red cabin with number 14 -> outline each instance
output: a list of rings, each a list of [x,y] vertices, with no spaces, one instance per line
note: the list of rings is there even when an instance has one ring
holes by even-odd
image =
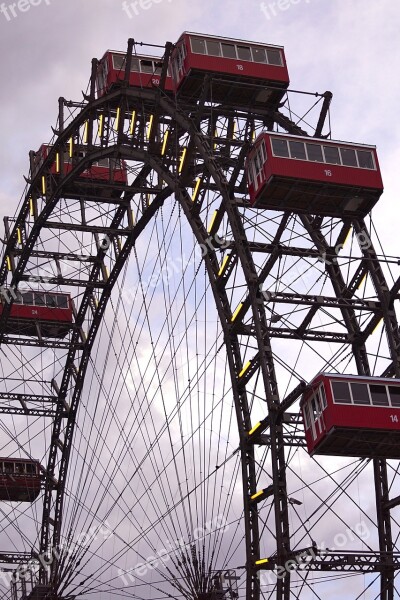
[[[304,393],[300,404],[303,417],[308,450],[311,455],[315,454],[377,458],[387,458],[400,459],[400,379],[320,373],[310,384]]]

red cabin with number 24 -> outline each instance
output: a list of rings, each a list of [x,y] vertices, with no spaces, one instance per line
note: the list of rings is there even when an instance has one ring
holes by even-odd
[[[4,288],[0,294],[0,315],[2,314],[4,306],[10,302],[11,296],[13,296],[13,300],[5,331],[15,335],[52,337],[55,338],[64,338],[72,328],[72,304],[71,295],[64,293],[49,292],[26,290],[17,290],[12,294],[10,288]]]
[[[303,395],[300,405],[304,423],[307,445],[309,454],[400,459],[400,380],[383,378],[320,373],[309,385]]]

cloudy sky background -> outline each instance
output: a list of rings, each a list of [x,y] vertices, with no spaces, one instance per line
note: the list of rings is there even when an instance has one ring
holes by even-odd
[[[8,19],[0,12],[0,45],[1,49],[0,84],[0,216],[13,215],[24,187],[23,175],[28,175],[28,153],[52,137],[51,126],[56,124],[59,96],[79,101],[89,79],[92,57],[101,57],[107,48],[125,50],[128,37],[144,42],[163,45],[167,41],[176,41],[183,30],[188,30],[283,45],[286,53],[292,88],[315,92],[333,91],[334,96],[332,111],[332,135],[336,139],[377,144],[386,192],[374,212],[374,219],[388,254],[398,255],[397,174],[400,157],[400,131],[397,114],[400,94],[399,69],[399,43],[400,5],[392,0],[281,0],[277,2],[265,0],[263,13],[259,0],[238,1],[180,0],[143,1],[131,18],[124,12],[121,0],[42,0],[41,4]]]
[[[392,218],[397,202],[397,171],[400,158],[400,132],[397,115],[400,94],[399,65],[400,6],[390,0],[282,0],[275,2],[264,0],[264,14],[258,0],[215,2],[211,0],[144,0],[130,11],[131,19],[123,9],[121,0],[42,0],[38,6],[30,6],[26,12],[18,11],[15,18],[7,7],[10,20],[0,12],[0,44],[2,60],[0,66],[0,129],[2,142],[0,146],[0,215],[12,215],[24,187],[23,174],[28,174],[28,150],[37,148],[52,137],[50,126],[56,123],[59,96],[79,101],[89,79],[92,57],[101,57],[106,49],[125,49],[128,38],[161,45],[168,41],[176,41],[183,30],[188,30],[284,45],[293,89],[324,92],[329,89],[335,94],[332,109],[332,132],[335,139],[377,144],[386,191],[375,211],[375,221],[385,241],[386,252],[396,253],[397,221]]]

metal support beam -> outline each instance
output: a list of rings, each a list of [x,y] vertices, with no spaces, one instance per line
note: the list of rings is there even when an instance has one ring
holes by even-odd
[[[34,557],[33,553],[21,552],[13,552],[15,551],[10,552],[0,551],[0,563],[11,564],[15,564],[17,565],[22,563],[26,563]]]
[[[282,566],[292,570],[298,569],[302,572],[318,572],[337,571],[371,573],[378,572],[382,573],[388,566],[393,570],[400,570],[400,554],[385,554],[370,552],[342,552],[320,551],[313,547],[289,553],[285,564],[280,565],[274,556],[269,558],[267,563],[263,564],[260,570],[275,570],[278,566]]]
[[[392,509],[400,505],[400,496],[397,496],[386,502],[385,507],[387,509]]]
[[[304,392],[307,387],[306,381],[301,381],[291,393],[283,399],[279,406],[278,411],[278,415],[283,416],[286,411],[295,403]]]
[[[324,98],[319,119],[316,127],[314,137],[319,138],[321,137],[323,129],[325,122],[333,96],[332,92],[326,91],[324,94]]]

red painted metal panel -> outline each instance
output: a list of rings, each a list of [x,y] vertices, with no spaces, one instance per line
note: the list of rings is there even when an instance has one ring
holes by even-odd
[[[361,406],[333,404],[329,411],[329,429],[334,426],[350,427],[364,429],[375,429],[400,431],[400,408],[394,407],[368,406]],[[398,416],[398,422],[392,421],[391,416]]]
[[[26,501],[31,502],[35,500],[40,493],[41,487],[41,482],[39,476],[27,477],[13,476],[0,476],[0,501]]]
[[[185,62],[185,69],[187,74],[192,69],[196,69],[212,73],[236,75],[239,78],[254,78],[262,80],[274,81],[288,85],[288,73],[285,67],[278,66],[220,57],[216,57],[188,52]]]
[[[38,306],[22,305],[14,303],[11,308],[10,318],[19,319],[27,319],[31,320],[34,319],[44,321],[49,321],[68,324],[72,323],[72,312],[71,308],[64,309],[42,306]],[[0,303],[0,316],[3,310],[3,305]]]
[[[85,170],[80,173],[79,178],[88,178],[88,179],[106,182],[110,180],[110,171],[109,167],[96,166],[92,166]],[[112,171],[112,181],[119,183],[127,184],[127,173],[126,169],[118,169],[118,168]],[[72,169],[71,163],[65,162],[64,165],[64,175],[68,174]],[[53,163],[50,170],[53,174],[57,175],[56,169],[56,165]]]
[[[65,309],[42,306],[36,306],[20,305],[15,303],[12,305],[10,317],[12,318],[25,319],[35,319],[43,321],[54,321],[60,323],[72,323],[72,309]]]

